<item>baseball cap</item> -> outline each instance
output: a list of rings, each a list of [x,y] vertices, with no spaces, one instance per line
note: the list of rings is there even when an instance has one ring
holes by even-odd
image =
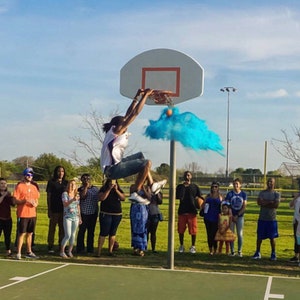
[[[34,173],[32,168],[28,167],[30,168],[26,168],[23,172],[23,174],[24,176],[30,173],[31,174],[33,174]]]

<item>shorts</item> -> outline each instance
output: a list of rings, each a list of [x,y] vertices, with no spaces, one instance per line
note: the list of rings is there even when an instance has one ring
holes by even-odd
[[[107,236],[115,236],[119,225],[121,221],[122,217],[122,215],[115,215],[107,214],[102,212],[99,214],[100,230],[100,236],[106,237]]]
[[[277,222],[276,220],[272,221],[268,221],[258,220],[257,229],[257,238],[260,240],[269,239],[273,239],[278,237],[278,229]]]
[[[178,215],[178,233],[180,234],[184,234],[186,229],[187,226],[188,228],[189,234],[192,235],[196,235],[197,233],[197,215],[195,214],[181,214],[183,215]]]
[[[149,161],[145,159],[141,151],[137,153],[124,158],[118,163],[114,165],[105,167],[105,174],[108,178],[113,179],[117,179],[124,178],[129,176],[134,175],[142,171],[145,167]]]
[[[18,228],[18,233],[33,233],[35,228],[36,222],[36,217],[31,217],[33,218],[20,218]]]

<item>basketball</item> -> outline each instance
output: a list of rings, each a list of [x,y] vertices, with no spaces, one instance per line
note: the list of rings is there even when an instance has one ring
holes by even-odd
[[[201,209],[201,207],[204,201],[202,198],[198,197],[197,198],[196,200],[195,198],[195,205],[197,209]]]
[[[173,112],[172,109],[168,109],[166,112],[166,114],[169,118],[171,116]]]

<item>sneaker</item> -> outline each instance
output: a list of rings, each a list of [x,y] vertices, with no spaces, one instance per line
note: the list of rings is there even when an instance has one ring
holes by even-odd
[[[16,260],[21,260],[21,254],[17,253],[19,254],[16,254]]]
[[[299,258],[295,256],[293,257],[289,260],[291,263],[299,263]]]
[[[164,179],[164,180],[158,182],[154,182],[151,187],[151,190],[153,194],[158,194],[160,190],[164,187],[167,182],[168,181]]]
[[[62,258],[68,258],[68,257],[65,252],[61,252],[60,255]]]
[[[73,258],[73,256],[72,252],[68,252],[68,257]]]
[[[227,255],[233,257],[235,256],[235,252],[231,252]]]
[[[252,259],[258,260],[256,259],[261,259],[261,255],[260,252],[256,251],[254,255],[252,257]]]
[[[190,249],[190,253],[195,254],[196,253],[196,249],[195,246],[191,246]]]
[[[179,248],[179,253],[183,253],[185,250],[183,245],[182,244]]]
[[[277,253],[273,252],[271,254],[270,260],[272,261],[276,261],[277,259],[276,254]]]
[[[25,257],[28,258],[35,258],[33,259],[39,258],[32,252],[28,253],[27,253]]]
[[[242,252],[238,252],[238,257],[243,257]]]
[[[138,203],[147,205],[151,203],[150,202],[149,200],[144,198],[140,196],[135,192],[134,192],[130,195],[129,200],[134,203]]]

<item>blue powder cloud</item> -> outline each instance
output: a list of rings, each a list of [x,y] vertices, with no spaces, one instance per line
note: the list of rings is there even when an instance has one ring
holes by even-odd
[[[215,151],[222,155],[223,147],[220,142],[220,137],[214,132],[209,130],[204,120],[202,120],[192,113],[188,112],[180,114],[177,107],[170,107],[163,110],[160,117],[157,121],[149,120],[150,124],[146,128],[144,135],[152,139],[172,140],[180,142],[184,147],[196,150],[210,150]],[[170,117],[166,114],[168,109],[172,109],[172,114]]]

